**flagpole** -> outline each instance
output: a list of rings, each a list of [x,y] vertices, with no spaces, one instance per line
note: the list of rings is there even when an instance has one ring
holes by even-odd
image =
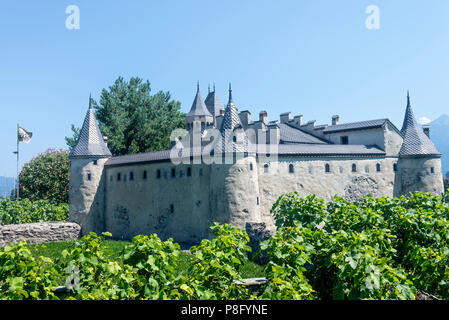
[[[17,124],[17,179],[16,177],[17,188],[16,199],[18,199],[20,198],[19,193],[19,124]]]

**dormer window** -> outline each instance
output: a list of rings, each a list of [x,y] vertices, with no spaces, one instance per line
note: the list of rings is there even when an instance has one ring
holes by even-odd
[[[354,162],[354,164],[352,164],[352,172],[357,172],[357,166]]]
[[[294,173],[294,165],[293,164],[289,164],[289,173]]]
[[[348,136],[342,136],[340,137],[341,143],[341,144],[346,145],[350,142],[349,141]]]

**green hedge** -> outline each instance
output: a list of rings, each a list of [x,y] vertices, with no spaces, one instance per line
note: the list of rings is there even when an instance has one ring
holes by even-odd
[[[7,198],[5,199],[0,199],[0,216],[1,224],[5,225],[8,224],[17,224],[28,223],[43,222],[64,221],[68,221],[69,205],[65,203],[59,204],[54,204],[48,200],[38,200],[33,202],[28,199],[11,200]]]
[[[62,252],[62,259],[36,258],[24,242],[0,249],[0,299],[58,299],[51,288],[62,284],[61,279],[73,279],[73,291],[62,298],[75,299],[266,299],[414,299],[419,289],[443,299],[449,299],[449,204],[445,202],[449,194],[443,197],[417,192],[408,197],[375,199],[369,195],[356,204],[337,197],[328,203],[313,196],[301,197],[295,192],[280,197],[271,210],[278,228],[274,236],[261,244],[261,248],[266,251],[268,262],[263,268],[268,282],[254,291],[235,282],[242,280],[242,266],[247,262],[248,238],[246,232],[226,224],[222,225],[216,223],[211,227],[215,236],[212,240],[205,239],[197,246],[191,248],[192,264],[184,274],[176,273],[181,247],[170,239],[164,242],[154,234],[149,236],[139,235],[119,253],[120,259],[114,260],[105,243],[104,237],[92,233],[75,242],[75,246]]]

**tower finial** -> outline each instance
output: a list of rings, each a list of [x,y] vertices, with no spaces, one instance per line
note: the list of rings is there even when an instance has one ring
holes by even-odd
[[[208,84],[208,93],[210,93],[210,84]]]
[[[410,107],[411,106],[410,101],[409,89],[408,91],[407,89],[407,107]]]
[[[215,81],[213,84],[213,92],[215,93],[216,92],[215,87]]]
[[[199,79],[197,82],[197,93],[199,93]]]
[[[90,92],[89,101],[89,109],[92,109],[92,101],[91,94]]]
[[[232,97],[232,90],[231,83],[229,83],[229,102],[227,103],[229,103],[233,102]]]

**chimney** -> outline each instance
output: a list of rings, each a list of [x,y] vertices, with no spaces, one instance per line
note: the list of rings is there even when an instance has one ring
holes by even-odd
[[[259,116],[259,120],[263,122],[265,125],[267,122],[267,111],[263,111],[265,110],[261,111],[260,110]]]
[[[427,136],[428,137],[430,138],[430,126],[428,125],[424,125],[422,126],[423,130],[423,131]]]
[[[246,110],[239,113],[239,117],[244,127],[248,126],[248,124],[251,124],[251,113],[248,111]]]
[[[339,121],[339,115],[333,115],[332,118],[332,125],[338,125]]]
[[[295,124],[300,126],[302,125],[302,121],[303,115],[297,115],[299,116],[294,116],[294,122]]]
[[[280,114],[280,122],[283,123],[288,123],[290,120],[290,112],[288,112]]]
[[[108,137],[107,136],[103,136],[104,143],[106,144],[107,147],[108,141]]]

